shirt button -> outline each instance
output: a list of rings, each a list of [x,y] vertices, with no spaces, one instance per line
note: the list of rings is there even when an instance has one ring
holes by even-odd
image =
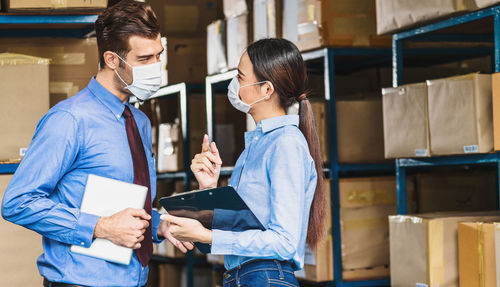
[[[81,245],[84,246],[86,244],[83,242],[81,242]]]
[[[120,115],[118,114],[116,116],[118,120],[120,117]]]
[[[255,135],[254,140],[258,140],[259,138],[260,137],[256,136]]]
[[[144,269],[144,267],[141,267],[142,272]]]

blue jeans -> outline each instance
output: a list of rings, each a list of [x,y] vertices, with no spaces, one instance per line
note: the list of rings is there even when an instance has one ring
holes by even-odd
[[[287,287],[298,287],[299,285],[295,277],[294,272],[290,263],[276,260],[256,260],[245,263],[224,273],[223,284],[224,287],[264,287],[268,286]]]

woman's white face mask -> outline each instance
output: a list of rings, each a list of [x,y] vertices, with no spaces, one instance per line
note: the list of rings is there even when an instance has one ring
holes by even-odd
[[[159,90],[161,86],[161,62],[146,65],[136,66],[132,66],[115,53],[115,54],[119,59],[132,68],[133,81],[130,85],[125,82],[115,69],[115,73],[118,77],[126,86],[125,88],[131,92],[135,96],[140,100],[143,101],[147,100]]]
[[[268,81],[262,81],[254,83],[247,84],[240,87],[239,81],[238,81],[237,77],[234,77],[231,81],[228,87],[228,98],[234,108],[244,113],[248,113],[253,105],[254,105],[259,102],[269,99],[272,95],[268,95],[252,103],[248,104],[242,101],[239,95],[239,93],[240,89],[246,87],[264,83]]]

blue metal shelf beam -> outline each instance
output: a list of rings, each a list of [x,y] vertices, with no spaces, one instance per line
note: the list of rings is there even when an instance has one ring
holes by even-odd
[[[14,15],[0,15],[0,37],[85,37],[94,30],[94,24],[99,15]],[[43,25],[43,29],[38,29],[36,25]]]
[[[54,25],[67,24],[73,24],[94,25],[94,24],[98,17],[98,15],[0,15],[0,25],[11,24],[33,25],[46,24]]]
[[[13,174],[16,170],[19,165],[20,164],[0,164],[0,174]]]

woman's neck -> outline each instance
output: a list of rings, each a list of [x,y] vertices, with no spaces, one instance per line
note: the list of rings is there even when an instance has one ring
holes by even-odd
[[[260,122],[264,120],[272,118],[286,115],[286,112],[283,110],[279,110],[281,111],[274,111],[266,113],[252,115],[256,125]]]

